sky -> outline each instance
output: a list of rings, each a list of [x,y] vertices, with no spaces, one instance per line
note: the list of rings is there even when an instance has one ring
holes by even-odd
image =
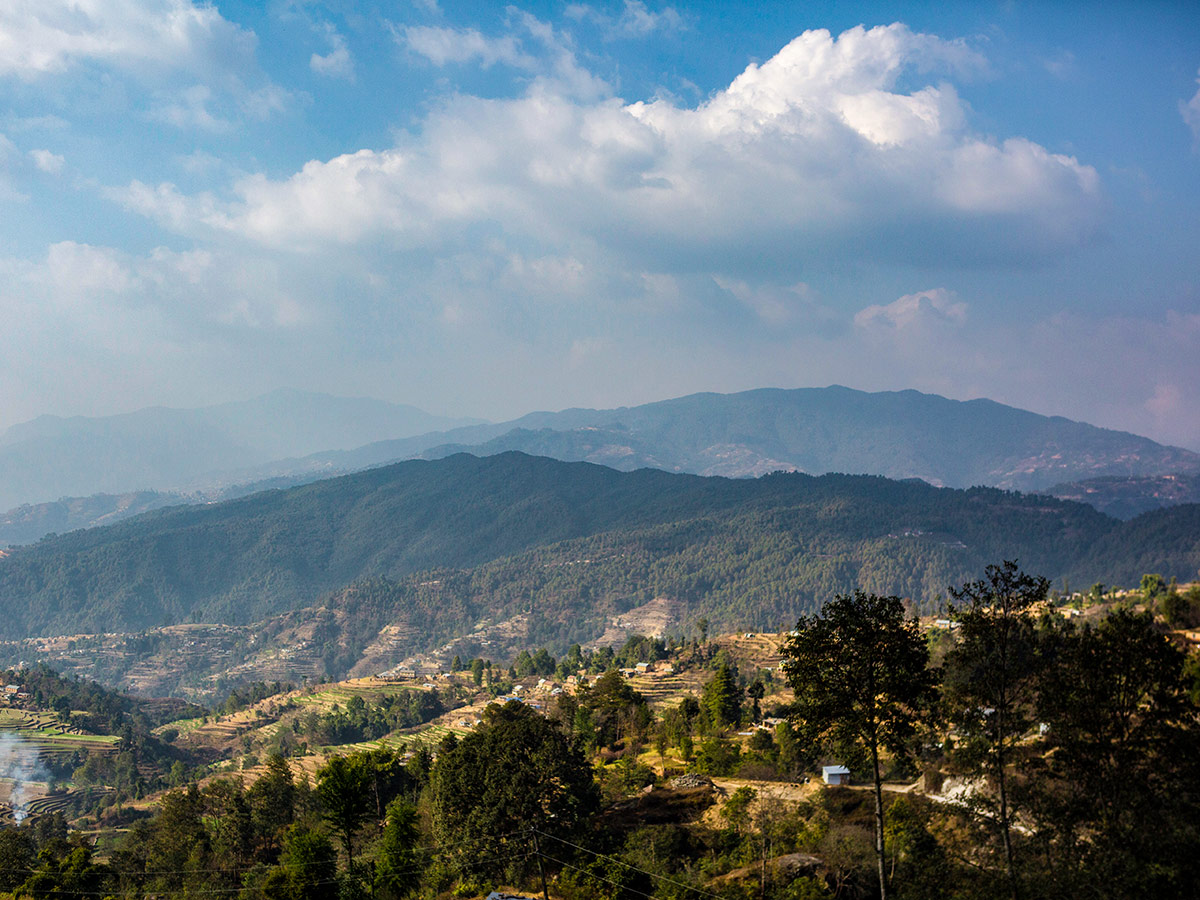
[[[199,406],[287,387],[410,403],[436,413],[504,420],[535,409],[629,405],[697,392],[842,384],[866,390],[917,389],[959,399],[982,397],[1200,449],[1200,8],[1193,3],[775,3],[537,2],[521,3],[126,0],[7,0],[0,4],[0,428],[41,414],[108,415],[152,405]]]

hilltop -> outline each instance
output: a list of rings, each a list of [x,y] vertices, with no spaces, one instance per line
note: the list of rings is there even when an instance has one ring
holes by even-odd
[[[880,475],[895,479],[918,478],[939,486],[966,487],[981,485],[1026,491],[1096,477],[1200,472],[1200,453],[1159,444],[1143,437],[1053,416],[1045,416],[984,399],[958,401],[912,390],[873,393],[833,386],[807,389],[762,389],[730,394],[703,393],[638,406],[604,410],[570,409],[555,413],[533,413],[507,423],[472,427],[400,441],[383,442],[345,453],[315,455],[309,462],[348,468],[420,455],[435,457],[465,450],[482,455],[515,450],[567,460],[585,460],[625,470],[647,467],[700,474],[748,477],[785,469],[820,475],[833,472]]]
[[[150,507],[117,497],[71,497],[100,490],[126,496],[137,488],[159,491],[152,505],[213,502],[265,489],[303,483],[414,458],[436,459],[465,452],[480,456],[516,451],[568,461],[587,461],[626,471],[650,467],[672,472],[745,478],[780,471],[868,474],[962,488],[980,485],[1027,491],[1065,485],[1058,495],[1100,505],[1122,518],[1192,496],[1162,489],[1163,477],[1200,477],[1200,455],[1138,436],[1021,410],[988,400],[957,401],[914,391],[870,393],[835,386],[817,389],[764,389],[732,394],[699,394],[632,407],[537,412],[500,424],[457,424],[407,407],[286,392],[203,410],[153,410],[107,419],[44,419],[11,428],[0,439],[0,507],[19,499],[28,505],[0,516],[0,544],[33,542],[44,533],[110,523]],[[1110,490],[1094,490],[1095,479],[1124,480],[1119,503],[1109,503]]]
[[[24,639],[36,636],[128,634],[193,624],[236,629],[219,638],[220,655],[200,664],[200,671],[229,671],[240,662],[266,662],[287,650],[309,675],[344,674],[359,666],[429,651],[452,641],[545,644],[558,648],[598,640],[623,616],[662,598],[672,628],[703,616],[738,629],[772,628],[818,606],[833,594],[857,588],[906,596],[923,609],[935,607],[949,586],[971,579],[988,564],[1007,557],[1075,584],[1135,584],[1145,571],[1188,581],[1200,565],[1199,506],[1178,506],[1122,523],[1081,504],[987,488],[960,490],[872,477],[780,473],[756,479],[727,479],[642,470],[632,472],[508,453],[408,462],[293,488],[269,491],[225,503],[157,510],[106,528],[66,534],[9,552],[0,562],[0,636],[19,660]],[[96,670],[118,680],[153,652],[134,637],[93,657]],[[164,674],[188,657],[175,638],[162,638]]]

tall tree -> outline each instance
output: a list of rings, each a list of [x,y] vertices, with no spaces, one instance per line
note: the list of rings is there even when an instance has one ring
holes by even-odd
[[[975,799],[994,822],[1002,846],[1008,893],[1016,900],[1019,890],[1012,841],[1012,814],[1008,775],[1016,744],[1031,727],[1040,658],[1034,624],[1034,607],[1047,597],[1049,580],[1022,572],[1015,561],[1005,561],[999,566],[988,566],[983,579],[952,589],[951,617],[957,624],[957,643],[945,659],[946,714],[960,736],[954,750],[960,761],[972,767],[982,766],[996,787],[996,802],[981,796]]]
[[[528,828],[564,836],[572,833],[598,805],[598,793],[590,765],[556,725],[522,703],[510,702],[501,707],[493,705],[484,712],[482,724],[453,748],[439,756],[430,779],[434,836],[439,843],[456,848],[450,864],[460,872],[502,872],[504,860],[517,852],[524,861],[529,845]]]
[[[818,616],[801,618],[783,649],[783,668],[795,692],[795,715],[812,734],[839,744],[858,744],[869,753],[872,764],[875,806],[877,864],[881,898],[886,900],[888,891],[884,838],[885,823],[881,784],[880,750],[899,756],[907,754],[919,724],[933,700],[937,678],[929,666],[929,650],[915,620],[907,619],[902,601],[896,596],[881,597],[858,591],[849,595],[839,595],[824,606]]]
[[[360,756],[334,756],[317,772],[318,780],[317,791],[323,814],[340,838],[347,856],[348,868],[353,869],[353,838],[360,826],[370,817],[375,805],[371,790],[371,773]]]
[[[1048,724],[1046,766],[1040,810],[1051,814],[1048,824],[1074,876],[1073,884],[1062,886],[1077,896],[1180,898],[1193,895],[1200,878],[1200,728],[1188,694],[1184,655],[1156,629],[1152,615],[1119,608],[1095,626],[1061,628],[1054,663],[1046,668],[1038,701],[1038,716]]]
[[[738,686],[736,675],[729,665],[721,665],[703,690],[701,704],[707,715],[708,721],[712,728],[718,731],[739,724],[742,710],[741,701],[741,692]]]
[[[387,807],[387,819],[377,850],[375,882],[378,895],[389,899],[402,897],[419,882],[420,872],[415,849],[419,835],[417,809],[404,800],[396,799]]]
[[[266,763],[267,772],[245,791],[256,842],[272,857],[277,850],[282,832],[292,823],[295,812],[296,788],[290,768],[286,760],[280,754],[271,754]]]

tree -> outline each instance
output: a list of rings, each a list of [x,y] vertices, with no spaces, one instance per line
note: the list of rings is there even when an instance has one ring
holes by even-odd
[[[1039,805],[1058,839],[1056,844],[1077,870],[1077,883],[1066,886],[1073,895],[1112,898],[1138,896],[1166,898],[1189,896],[1200,878],[1200,834],[1195,827],[1200,820],[1200,731],[1188,693],[1184,655],[1156,630],[1152,615],[1118,608],[1095,627],[1062,627],[1053,664],[1047,667],[1038,700],[1038,717],[1049,725],[1044,794]]]
[[[23,882],[30,869],[35,857],[35,846],[28,829],[5,827],[0,829],[0,891],[11,891]]]
[[[897,756],[906,755],[919,723],[932,702],[936,679],[929,665],[929,650],[916,622],[906,618],[902,601],[896,596],[881,597],[858,591],[850,595],[839,595],[823,607],[818,617],[802,617],[782,650],[784,670],[795,692],[795,714],[810,733],[823,739],[863,747],[871,757],[875,800],[875,845],[881,897],[886,900],[888,887],[884,851],[884,812],[881,785],[880,750],[885,749]]]
[[[372,775],[359,757],[334,756],[317,772],[318,780],[317,791],[323,814],[338,834],[347,856],[348,868],[353,869],[353,838],[360,826],[366,821],[375,805],[370,793]]]
[[[708,721],[713,729],[720,730],[739,724],[741,717],[741,692],[738,687],[735,674],[728,665],[722,665],[717,670],[714,676],[703,689],[701,704],[707,715]]]
[[[765,686],[761,679],[756,678],[747,690],[747,695],[751,697],[752,701],[752,720],[756,723],[760,722],[762,718],[761,707],[761,701],[765,695],[766,691]]]
[[[1161,575],[1156,573],[1147,573],[1142,576],[1140,588],[1144,598],[1147,602],[1151,602],[1166,590],[1166,583]]]
[[[379,894],[385,898],[399,898],[419,882],[417,855],[414,851],[419,834],[417,823],[417,811],[415,807],[403,800],[395,800],[388,806],[386,823],[378,848],[375,881]]]
[[[989,812],[996,825],[1002,845],[1009,894],[1015,900],[1019,894],[1011,836],[1012,816],[1008,774],[1015,745],[1030,728],[1039,664],[1039,657],[1032,608],[1045,599],[1049,590],[1049,580],[1021,573],[1015,561],[1005,561],[999,566],[987,566],[985,578],[952,590],[951,616],[957,623],[958,642],[945,659],[945,687],[947,715],[961,737],[954,749],[959,759],[971,767],[982,765],[996,786],[997,801]],[[984,798],[976,798],[976,804],[986,809],[994,804]]]
[[[288,831],[285,839],[279,867],[268,874],[262,886],[262,894],[269,900],[334,900],[338,895],[336,852],[326,836],[306,826],[294,825]]]
[[[292,823],[295,811],[295,786],[291,771],[286,761],[281,755],[273,754],[268,758],[266,766],[267,770],[246,792],[246,799],[250,809],[251,821],[257,843],[270,853],[277,847],[279,838],[285,828]]]
[[[648,725],[650,719],[645,700],[640,693],[634,690],[618,670],[612,669],[597,678],[592,685],[579,691],[577,722],[590,722],[594,730],[594,741],[600,745],[609,746],[628,736],[629,725],[640,727]],[[581,720],[579,713],[585,715]]]
[[[570,835],[598,805],[598,792],[589,763],[556,725],[522,703],[510,702],[501,707],[493,705],[484,710],[483,722],[454,748],[438,757],[431,778],[432,816],[435,841],[454,850],[449,865],[459,872],[500,873],[503,859],[518,851],[524,860],[529,845],[529,829],[564,836]]]

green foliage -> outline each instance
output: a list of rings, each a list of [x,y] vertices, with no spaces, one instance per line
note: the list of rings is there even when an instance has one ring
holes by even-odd
[[[338,834],[348,859],[352,866],[355,834],[371,813],[369,804],[371,784],[371,773],[363,755],[348,756],[334,756],[318,771],[317,794],[321,804],[323,814]]]
[[[388,805],[385,827],[378,846],[375,873],[375,886],[377,894],[384,900],[398,900],[419,884],[421,874],[415,849],[419,836],[417,810],[411,803],[398,799]]]
[[[323,595],[355,582],[353,589],[321,601],[347,612],[334,633],[318,639],[331,672],[342,673],[356,661],[358,650],[402,609],[407,623],[433,645],[465,631],[481,618],[531,613],[531,641],[562,648],[600,633],[608,617],[657,596],[676,596],[706,620],[767,628],[816,608],[821,598],[856,588],[928,600],[1005,552],[1019,552],[1028,564],[1081,581],[1119,580],[1130,564],[1152,550],[1160,570],[1189,575],[1200,566],[1195,513],[1181,507],[1122,524],[1080,505],[980,488],[963,491],[863,477],[780,474],[752,480],[708,479],[653,471],[623,472],[508,454],[482,459],[460,456],[433,462],[411,462],[220,504],[159,511],[105,528],[65,535],[14,551],[0,567],[0,636],[19,637],[43,632],[135,630],[183,621],[248,623],[316,603]],[[1102,540],[1109,544],[1104,556],[1092,553]]]
[[[385,696],[369,705],[359,697],[352,698],[345,708],[337,707],[327,712],[313,712],[299,720],[298,735],[312,744],[335,746],[378,739],[399,730],[425,724],[446,711],[446,706],[439,691],[411,690]]]
[[[1048,596],[1049,581],[1023,573],[1014,561],[1005,561],[999,566],[988,566],[985,578],[951,590],[955,603],[951,613],[957,624],[957,645],[945,658],[945,691],[947,715],[959,734],[953,753],[966,767],[983,769],[996,784],[996,798],[978,795],[973,802],[993,822],[1003,849],[1009,894],[1016,898],[1019,878],[1012,846],[1012,814],[1009,781],[1016,745],[1032,723],[1033,705],[1041,661],[1032,610]]]
[[[1183,654],[1156,630],[1151,614],[1118,609],[1096,626],[1076,629],[1066,625],[1054,634],[1055,655],[1043,678],[1037,706],[1039,718],[1049,725],[1045,771],[1032,789],[1045,833],[1055,835],[1061,854],[1074,863],[1071,888],[1074,895],[1110,898],[1139,896],[1184,897],[1200,880],[1200,830],[1200,745],[1195,706],[1189,701]]]
[[[286,835],[279,867],[267,875],[262,886],[262,893],[267,900],[332,900],[338,897],[337,862],[336,853],[327,836],[305,825],[296,825],[289,828]]]
[[[742,719],[741,691],[738,687],[735,669],[727,665],[721,665],[712,678],[705,686],[702,697],[701,706],[706,715],[709,726],[717,730],[722,730],[737,726]]]
[[[750,807],[757,797],[757,793],[754,789],[747,786],[743,786],[734,791],[721,809],[721,816],[730,828],[740,835],[743,830],[748,826],[750,819]]]
[[[1186,592],[1180,591],[1172,585],[1159,597],[1159,608],[1167,624],[1174,628],[1193,628],[1200,625],[1200,583],[1194,583]]]
[[[691,763],[690,768],[699,773],[717,776],[728,776],[735,772],[741,759],[741,746],[718,734],[703,742]]]
[[[1152,602],[1165,592],[1166,588],[1166,583],[1160,574],[1144,574],[1141,579],[1140,588],[1144,598],[1148,602]]]
[[[440,755],[432,773],[431,794],[434,836],[438,843],[454,850],[447,862],[456,873],[503,873],[510,862],[520,871],[524,866],[511,856],[519,851],[522,861],[530,842],[529,829],[565,836],[572,835],[595,809],[599,798],[589,764],[556,725],[522,704],[511,702],[502,706],[491,706],[485,711],[483,723],[450,751]]]
[[[784,669],[795,693],[794,713],[809,734],[844,744],[857,745],[869,752],[872,762],[876,807],[876,846],[880,895],[888,895],[883,843],[885,824],[880,784],[879,750],[885,748],[900,758],[908,753],[916,730],[935,695],[935,677],[929,666],[929,649],[915,621],[907,618],[899,597],[880,597],[860,592],[838,597],[824,606],[819,617],[801,619],[782,649]]]
[[[647,732],[651,721],[651,716],[644,698],[632,688],[617,669],[611,669],[576,694],[577,708],[574,732],[588,744],[611,747],[628,738],[641,741]]]

